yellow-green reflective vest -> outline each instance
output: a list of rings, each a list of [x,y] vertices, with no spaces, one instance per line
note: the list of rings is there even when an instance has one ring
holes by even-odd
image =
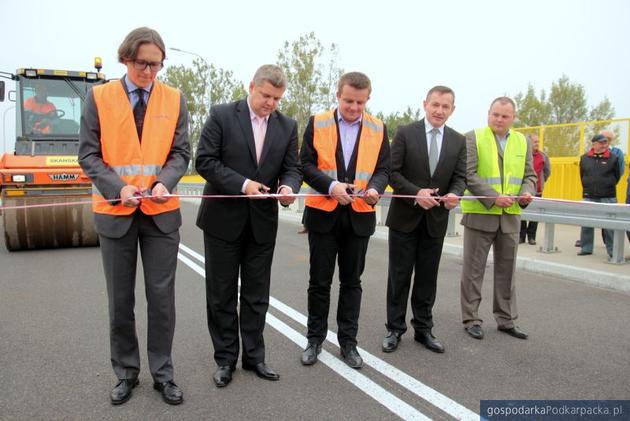
[[[523,134],[512,130],[507,141],[503,156],[503,179],[502,181],[498,161],[498,152],[494,134],[490,128],[475,129],[478,162],[477,169],[478,176],[500,194],[505,195],[517,196],[520,192],[524,174],[527,150],[527,141]],[[521,208],[516,200],[509,208],[500,208],[495,205],[488,209],[478,200],[463,199],[461,203],[462,213],[491,214],[501,215],[503,211],[510,214],[521,214]],[[466,190],[464,195],[473,195],[470,191]]]

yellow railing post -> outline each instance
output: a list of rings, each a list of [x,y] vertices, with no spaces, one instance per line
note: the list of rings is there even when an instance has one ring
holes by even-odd
[[[585,129],[585,122],[584,124],[583,122],[579,124],[579,156],[583,155],[584,153],[584,147],[585,143],[584,139]]]

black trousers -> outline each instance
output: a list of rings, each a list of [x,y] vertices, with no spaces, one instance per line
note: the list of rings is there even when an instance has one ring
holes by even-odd
[[[268,309],[271,267],[275,241],[260,244],[255,241],[249,223],[239,238],[234,241],[226,241],[204,233],[206,282],[207,319],[209,331],[214,347],[214,359],[218,365],[235,365],[239,355],[239,325],[243,351],[242,362],[252,365],[265,361],[265,347],[263,335],[266,314]],[[240,295],[240,316],[237,311],[239,271],[241,280]]]
[[[147,349],[150,373],[156,382],[165,382],[173,379],[173,368],[171,354],[175,323],[175,275],[179,242],[179,230],[165,234],[158,229],[151,217],[137,211],[129,230],[122,238],[111,238],[99,234],[100,246],[107,285],[109,305],[111,362],[116,376],[120,379],[136,379],[140,370],[140,360],[134,313],[136,270],[139,245],[142,258],[147,309]]]
[[[520,236],[520,240],[527,240],[525,239],[536,240],[536,235],[538,223],[537,221],[528,221],[522,220],[521,223]]]
[[[413,286],[411,296],[411,305],[413,316],[411,323],[416,332],[430,332],[433,327],[432,309],[435,303],[437,279],[444,237],[432,237],[427,234],[427,219],[423,218],[413,232],[405,233],[389,228],[389,259],[387,293],[387,322],[386,326],[388,330],[404,333],[407,329],[406,322],[406,313],[412,274],[415,270]]]
[[[333,229],[328,233],[323,234],[308,230],[310,256],[310,275],[308,291],[308,330],[307,337],[309,342],[321,343],[325,340],[327,332],[331,285],[335,269],[335,262],[338,257],[340,290],[337,310],[338,340],[341,347],[356,345],[362,292],[361,282],[360,278],[365,266],[365,257],[370,236],[357,236],[354,232],[351,225],[348,206],[341,212]]]

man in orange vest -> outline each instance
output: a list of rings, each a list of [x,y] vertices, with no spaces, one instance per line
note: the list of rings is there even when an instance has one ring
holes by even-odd
[[[173,368],[171,353],[175,321],[174,289],[181,218],[178,198],[168,197],[186,171],[190,158],[187,105],[179,91],[156,80],[157,73],[162,68],[166,49],[161,37],[155,30],[143,27],[129,33],[118,49],[119,61],[127,67],[127,74],[119,80],[94,87],[87,97],[81,121],[79,151],[79,164],[92,181],[96,230],[99,236],[109,302],[111,360],[118,382],[110,394],[111,404],[118,405],[127,401],[138,382],[140,362],[134,315],[136,266],[138,245],[141,250],[147,302],[148,324],[147,342],[149,367],[156,388],[165,402],[175,405],[183,401],[182,391],[173,381]]]
[[[312,116],[305,130],[301,154],[304,180],[315,192],[326,196],[310,197],[305,201],[308,211],[305,220],[305,226],[308,230],[310,257],[310,275],[308,291],[308,344],[301,357],[302,364],[311,365],[315,363],[327,333],[327,323],[330,301],[330,291],[336,261],[338,255],[340,289],[337,313],[338,337],[342,358],[351,368],[361,368],[363,361],[357,350],[357,335],[362,291],[360,278],[363,272],[369,237],[374,233],[376,221],[374,207],[388,184],[390,160],[389,144],[386,129],[382,121],[368,114],[364,110],[371,93],[371,82],[365,74],[351,71],[340,78],[337,91],[338,108]]]
[[[51,130],[51,119],[56,117],[56,108],[54,104],[48,101],[47,96],[47,88],[45,84],[37,81],[34,87],[35,91],[35,95],[26,99],[24,102],[24,109],[32,114],[26,119],[30,124],[33,133],[42,134],[48,134]]]

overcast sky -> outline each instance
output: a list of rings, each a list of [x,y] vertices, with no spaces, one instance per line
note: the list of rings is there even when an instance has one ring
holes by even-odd
[[[366,73],[372,79],[373,91],[369,106],[372,111],[392,112],[420,106],[427,90],[438,83],[449,86],[456,91],[456,110],[448,124],[462,132],[484,125],[489,102],[497,96],[525,91],[529,82],[538,90],[547,89],[563,74],[585,87],[591,107],[607,96],[615,108],[617,117],[630,117],[630,56],[627,49],[630,36],[630,2],[626,0],[568,1],[548,0],[480,1],[456,0],[426,1],[322,0],[310,2],[280,0],[264,2],[247,0],[196,2],[186,0],[145,2],[111,0],[104,2],[51,1],[47,0],[16,1],[2,0],[0,19],[0,70],[13,72],[20,67],[30,67],[75,70],[92,70],[93,56],[102,56],[104,64],[103,72],[109,77],[120,77],[126,69],[116,61],[116,51],[124,36],[134,27],[149,26],[160,32],[167,46],[193,51],[217,66],[233,71],[237,79],[247,83],[259,64],[274,62],[284,41],[293,41],[312,30],[325,45],[336,43],[339,47],[338,63],[345,71],[356,70]],[[14,103],[0,103],[4,139],[0,148],[14,149]],[[191,64],[193,56],[169,50],[166,65]]]

